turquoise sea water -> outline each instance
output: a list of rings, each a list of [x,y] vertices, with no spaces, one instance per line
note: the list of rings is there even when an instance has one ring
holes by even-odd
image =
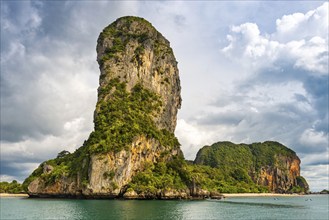
[[[158,201],[154,200],[146,201],[103,200],[82,200],[60,199],[39,199],[17,198],[0,198],[1,215],[1,219],[91,219],[95,220],[100,219],[314,219],[318,220],[323,219],[329,219],[329,195],[310,195],[308,196],[286,197],[249,197],[227,198],[223,200],[183,201]]]

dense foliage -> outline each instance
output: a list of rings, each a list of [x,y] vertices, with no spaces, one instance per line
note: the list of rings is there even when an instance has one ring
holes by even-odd
[[[82,177],[83,178],[87,179],[87,172],[86,167],[83,166],[82,160],[88,159],[88,154],[86,153],[81,154],[81,151],[86,151],[86,147],[81,147],[72,154],[67,151],[63,151],[58,154],[57,158],[46,161],[39,165],[39,167],[33,171],[31,175],[27,178],[25,180],[22,185],[26,192],[29,184],[34,180],[39,177],[44,180],[47,184],[51,184],[61,177],[76,176],[79,171]],[[53,170],[50,172],[44,172],[44,165],[49,165],[53,167]]]
[[[10,193],[14,194],[21,193],[25,193],[25,192],[22,187],[22,184],[19,183],[15,180],[11,181],[13,182],[0,182],[0,193]]]
[[[214,168],[209,166],[192,164],[186,161],[181,157],[177,157],[167,163],[160,162],[155,164],[148,164],[143,172],[137,174],[129,185],[129,188],[134,190],[138,193],[151,194],[155,194],[160,191],[173,189],[178,190],[191,189],[194,187],[207,190],[211,192],[241,193],[256,192],[268,192],[267,188],[254,184],[250,178],[241,178],[240,173],[233,176],[224,172],[218,168]]]
[[[278,167],[283,172],[288,172],[283,160],[280,158],[284,157],[297,158],[296,153],[278,142],[268,141],[263,143],[254,143],[249,145],[245,144],[234,144],[230,142],[219,142],[210,146],[206,146],[200,149],[195,160],[196,164],[209,166],[218,170],[217,172],[223,174],[222,182],[217,184],[224,187],[219,188],[221,192],[239,192],[243,191],[248,192],[264,192],[268,190],[267,188],[261,186],[255,185],[254,180],[258,178],[260,174],[261,168],[268,167]],[[295,193],[308,192],[308,186],[306,181],[303,177],[299,176],[297,178],[297,185],[290,189],[290,192]]]
[[[251,152],[253,156],[253,163],[256,170],[256,171],[260,169],[261,167],[266,165],[271,166],[276,165],[280,166],[282,165],[277,163],[279,162],[277,159],[278,156],[296,157],[296,153],[290,149],[281,144],[277,142],[269,141],[267,141],[263,143],[254,143],[250,145],[247,145]]]
[[[160,98],[154,93],[144,88],[138,83],[129,93],[126,89],[126,84],[121,82],[117,78],[110,81],[106,87],[102,87],[99,91],[100,102],[98,104],[95,117],[95,128],[88,139],[83,145],[72,154],[67,151],[63,151],[58,154],[57,158],[49,160],[40,165],[23,183],[23,188],[27,191],[27,187],[35,178],[40,177],[46,181],[46,183],[51,184],[61,177],[75,177],[80,176],[83,185],[87,185],[88,181],[88,167],[91,154],[99,154],[109,152],[118,152],[124,149],[128,151],[135,137],[144,136],[148,138],[158,140],[160,144],[168,149],[179,147],[179,143],[174,134],[164,129],[160,130],[157,128],[152,118],[160,113],[162,105]],[[43,173],[43,164],[51,165],[54,169],[48,173]]]
[[[277,155],[295,156],[295,153],[291,150],[276,142],[267,142],[248,145],[244,144],[237,145],[230,142],[220,142],[210,146],[203,147],[198,153],[195,163],[186,161],[180,156],[176,157],[168,162],[161,161],[157,163],[151,162],[144,164],[144,170],[138,173],[127,187],[127,191],[133,190],[140,194],[151,195],[155,195],[164,190],[183,190],[190,189],[194,186],[213,192],[230,193],[251,193],[268,192],[267,187],[262,186],[255,184],[250,175],[255,175],[255,167],[271,165],[275,163]],[[46,162],[49,165],[53,166],[54,170],[48,174],[43,173],[41,164],[25,182],[30,182],[35,178],[41,176],[50,183],[54,181],[61,176],[69,176],[76,175],[80,172],[84,183],[88,184],[88,172],[86,164],[89,158],[89,154],[95,151],[90,147],[93,141],[87,140],[83,147],[79,148],[75,153],[71,154],[67,151],[63,151],[59,153],[57,158]],[[295,193],[300,193],[305,192],[306,180],[302,177],[297,177],[298,185],[293,187],[290,192]],[[113,179],[114,173],[104,173],[104,178]],[[114,149],[108,148],[108,150],[116,150]],[[150,101],[148,105],[152,105]]]
[[[128,150],[135,137],[143,135],[149,138],[157,139],[163,146],[170,147],[178,147],[179,143],[174,134],[169,132],[165,129],[159,130],[155,124],[153,118],[161,112],[162,103],[160,97],[154,93],[144,88],[139,84],[134,87],[131,92],[127,92],[125,83],[120,82],[118,78],[111,80],[106,87],[101,87],[99,91],[100,100],[98,104],[95,119],[95,130],[90,136],[88,141],[91,153],[101,153],[111,151],[117,152],[123,149]],[[105,96],[111,96],[108,98]]]
[[[230,142],[220,142],[216,143],[211,146],[206,146],[199,151],[196,158],[195,163],[207,165],[221,169],[223,172],[227,173],[231,176],[238,175],[242,178],[248,178],[248,174],[252,174],[257,175],[261,167],[270,166],[274,166],[274,165],[283,167],[278,157],[283,156],[296,157],[295,152],[281,144],[277,142],[272,142],[268,141],[263,143],[254,143],[249,145],[245,144],[234,144]]]
[[[177,169],[176,163],[177,159],[175,159],[169,163],[159,162],[155,164],[151,163],[144,164],[145,169],[143,172],[139,172],[133,179],[129,185],[128,191],[131,189],[135,190],[138,194],[143,193],[147,195],[150,194],[156,195],[159,190],[169,190],[173,189],[177,190],[186,189],[186,185]]]

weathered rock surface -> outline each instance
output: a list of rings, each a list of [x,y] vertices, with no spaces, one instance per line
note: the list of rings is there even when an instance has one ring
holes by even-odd
[[[271,192],[284,193],[289,191],[293,187],[298,185],[297,181],[297,177],[300,176],[300,159],[296,156],[291,157],[283,156],[279,156],[277,158],[279,166],[274,165],[272,166],[267,166],[261,167],[260,171],[258,176],[253,178],[256,183],[260,185],[267,186]]]
[[[165,147],[161,146],[157,141],[151,140],[144,137],[140,137],[133,142],[130,151],[123,150],[117,153],[111,152],[105,154],[93,155],[91,157],[89,169],[89,183],[87,189],[89,189],[91,194],[105,194],[111,192],[111,196],[119,196],[125,185],[129,183],[134,175],[138,172],[144,169],[144,165],[148,162],[156,163],[161,158],[161,153],[165,151]],[[176,155],[181,152],[177,150],[172,150],[171,155]]]
[[[127,83],[127,90],[130,91],[137,83],[141,83],[145,88],[150,90],[161,96],[163,107],[162,111],[155,119],[157,125],[160,129],[164,128],[171,132],[175,130],[177,118],[177,112],[181,105],[181,98],[180,94],[181,88],[177,63],[170,45],[169,41],[162,36],[149,22],[141,18],[131,17],[124,17],[116,21],[106,28],[100,35],[97,46],[97,59],[100,65],[101,77],[99,90],[106,86],[111,79],[118,78],[122,81]],[[97,115],[99,108],[96,108],[95,114]],[[104,97],[97,97],[101,99]]]

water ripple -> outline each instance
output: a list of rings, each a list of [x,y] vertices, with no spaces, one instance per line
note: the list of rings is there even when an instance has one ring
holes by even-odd
[[[283,204],[265,203],[248,202],[232,201],[218,201],[222,203],[227,203],[239,205],[255,206],[259,206],[273,208],[295,208],[304,209],[307,207],[300,205],[295,205]]]

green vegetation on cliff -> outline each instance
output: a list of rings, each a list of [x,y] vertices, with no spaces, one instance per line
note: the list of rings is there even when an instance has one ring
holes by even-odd
[[[278,155],[292,157],[296,157],[296,153],[290,149],[281,144],[277,142],[272,142],[268,141],[263,143],[254,143],[250,145],[244,144],[236,144],[229,142],[219,142],[212,145],[203,147],[198,153],[194,163],[199,164],[205,164],[210,166],[219,168],[226,172],[231,173],[235,171],[231,169],[239,168],[246,170],[255,167],[257,171],[260,168],[264,166],[273,166],[278,162],[277,157]]]
[[[183,190],[187,188],[185,183],[177,170],[177,161],[181,161],[179,159],[175,159],[167,163],[163,162],[154,163],[150,163],[143,165],[147,168],[144,171],[137,173],[137,175],[133,177],[133,180],[129,183],[128,188],[128,192],[131,188],[139,194],[144,193],[142,194],[149,195],[156,195],[159,191],[164,190]]]
[[[268,141],[263,143],[254,143],[249,145],[245,144],[234,144],[230,142],[219,142],[210,146],[206,146],[200,149],[194,162],[196,164],[209,166],[218,170],[217,172],[223,175],[222,183],[218,185],[223,185],[225,186],[219,189],[222,192],[265,192],[271,190],[296,193],[307,192],[308,188],[307,182],[303,177],[299,176],[299,159],[294,151],[277,142]],[[296,178],[289,180],[292,186],[287,186],[289,189],[276,189],[272,182],[275,177],[282,178]],[[293,161],[298,161],[298,167],[291,167],[292,170],[288,170],[290,165]],[[274,188],[271,189],[257,182],[263,182]],[[267,180],[262,180],[262,178],[271,178]],[[271,173],[264,174],[264,172],[269,172]],[[282,183],[278,180],[278,184]],[[265,176],[270,174],[270,177]],[[279,187],[286,187],[280,185]]]
[[[184,190],[193,188],[193,187],[206,190],[210,192],[233,193],[249,193],[270,192],[266,186],[258,185],[254,182],[251,175],[255,175],[253,167],[274,166],[277,160],[275,155],[295,156],[294,152],[280,144],[276,142],[266,142],[262,144],[257,143],[250,145],[242,144],[238,145],[228,142],[223,142],[202,148],[199,152],[195,161],[196,164],[192,164],[185,161],[182,157],[177,157],[167,163],[163,162],[144,164],[145,169],[137,174],[127,186],[128,190],[133,190],[139,194],[150,195],[154,195],[164,190]]]
[[[226,193],[235,193],[268,192],[267,187],[256,185],[250,178],[246,176],[248,174],[237,174],[237,172],[232,175],[229,174],[220,169],[204,165],[199,165],[188,163],[181,157],[177,157],[167,163],[160,162],[153,164],[151,163],[147,165],[145,170],[137,174],[129,185],[128,191],[130,189],[134,189],[137,193],[147,195],[155,195],[164,190],[174,190],[178,191],[183,190],[203,189],[209,192]]]
[[[168,149],[176,148],[180,145],[174,134],[164,129],[158,129],[155,124],[152,117],[156,116],[161,110],[162,104],[160,98],[154,93],[144,88],[139,84],[133,87],[130,93],[126,89],[126,85],[117,78],[110,81],[107,86],[99,89],[99,96],[103,101],[98,103],[99,110],[95,117],[95,129],[90,135],[88,140],[81,147],[71,154],[66,151],[60,152],[56,158],[46,161],[42,164],[24,181],[23,186],[26,189],[33,180],[40,177],[49,185],[55,183],[56,180],[62,177],[75,177],[80,176],[82,184],[87,185],[88,181],[88,170],[90,155],[95,154],[100,154],[110,152],[118,152],[122,150],[130,150],[131,144],[136,137],[141,136],[145,136],[148,138],[157,140],[160,144]],[[48,173],[43,171],[44,163],[53,167],[52,171]]]
[[[137,21],[141,24],[146,28],[154,29],[152,25],[149,22],[142,18],[128,16],[123,19],[118,20],[111,24],[102,31],[98,39],[98,44],[106,39],[111,39],[114,44],[110,47],[105,49],[104,54],[100,57],[99,62],[100,66],[103,66],[106,61],[112,58],[118,58],[118,54],[124,52],[125,48],[129,41],[134,39],[140,43],[142,43],[149,38],[147,32],[139,30],[140,31],[131,32],[127,31],[132,22]],[[138,58],[138,56],[144,48],[141,46],[135,50],[136,58]],[[118,28],[118,22],[122,22],[126,23]]]
[[[292,187],[291,192],[294,193],[308,193],[309,191],[309,186],[307,182],[304,177],[300,176],[299,175],[296,179],[297,181],[297,185]]]
[[[100,35],[98,41],[102,41],[107,38],[112,38],[117,39],[116,38],[124,36],[126,44],[130,39],[139,39],[140,43],[149,38],[146,33],[138,33],[142,30],[138,30],[134,32],[131,32],[127,31],[132,23],[134,22],[138,22],[140,26],[142,26],[145,28],[155,29],[154,28],[151,23],[144,19],[139,17],[130,16],[126,16],[119,19],[112,23],[103,30]],[[118,22],[124,22],[124,25],[121,25],[118,29]]]
[[[142,55],[145,49],[145,41],[153,42],[149,45],[152,45],[154,53],[157,57],[161,55],[162,60],[164,58],[164,54],[169,53],[173,53],[172,49],[165,43],[158,40],[153,40],[152,32],[161,35],[160,33],[155,30],[151,23],[142,18],[130,16],[126,16],[128,17],[121,18],[117,20],[105,28],[101,33],[98,39],[98,44],[104,43],[104,40],[111,40],[113,44],[109,47],[106,47],[104,53],[99,57],[98,61],[101,67],[103,67],[106,61],[112,59],[119,60],[119,56],[126,52],[126,47],[129,42],[135,41],[139,43],[139,46],[135,49],[133,58],[131,62],[137,61],[138,67],[142,65],[141,55]],[[138,22],[140,26],[136,26],[134,31],[129,30],[133,22]]]
[[[133,190],[139,194],[149,195],[151,197],[164,190],[174,190],[178,191],[191,190],[195,188],[206,190],[210,192],[231,193],[257,193],[270,191],[268,187],[255,183],[254,179],[259,175],[260,167],[280,167],[280,162],[277,155],[283,155],[294,158],[296,155],[293,151],[276,142],[255,143],[250,145],[242,144],[237,145],[230,142],[220,142],[210,146],[206,146],[199,151],[195,160],[194,164],[186,162],[181,155],[167,162],[162,161],[155,163],[150,162],[144,165],[144,170],[135,175],[132,180],[127,186],[128,191]],[[83,183],[88,184],[88,172],[86,164],[90,154],[95,152],[90,152],[92,148],[90,144],[95,142],[86,141],[84,147],[80,148],[73,154],[65,153],[61,152],[56,159],[47,161],[46,164],[51,166],[55,169],[49,173],[44,174],[41,164],[24,183],[25,187],[38,176],[45,179],[49,184],[52,183],[62,176],[75,176],[80,173]],[[297,184],[290,189],[290,193],[302,193],[308,190],[308,186],[306,181],[303,177],[297,176]],[[102,150],[97,152],[105,152],[103,147]],[[113,175],[110,172],[106,177]],[[110,148],[106,150],[116,150]]]
[[[128,150],[134,138],[142,135],[152,139],[158,140],[162,146],[174,148],[179,146],[179,142],[173,134],[164,129],[160,130],[157,128],[153,120],[153,117],[160,113],[162,104],[160,97],[141,86],[141,83],[134,86],[131,92],[127,92],[125,83],[120,82],[118,78],[117,78],[110,81],[106,87],[101,87],[99,94],[100,99],[105,100],[98,103],[99,109],[95,117],[95,130],[90,136],[88,143],[90,147],[90,152],[95,153],[102,153],[110,151],[114,151],[117,152],[123,149]],[[108,93],[110,96],[107,100]]]
[[[34,179],[40,178],[45,181],[49,185],[55,183],[58,178],[73,176],[76,177],[79,172],[82,180],[86,180],[88,175],[87,165],[83,161],[89,160],[89,154],[86,147],[83,146],[77,150],[72,154],[67,151],[61,151],[55,159],[51,159],[40,164],[38,168],[34,170],[30,176],[26,178],[22,185],[24,190],[28,191],[28,186]],[[52,168],[51,172],[44,172],[45,168],[44,167],[45,165],[53,167]]]

